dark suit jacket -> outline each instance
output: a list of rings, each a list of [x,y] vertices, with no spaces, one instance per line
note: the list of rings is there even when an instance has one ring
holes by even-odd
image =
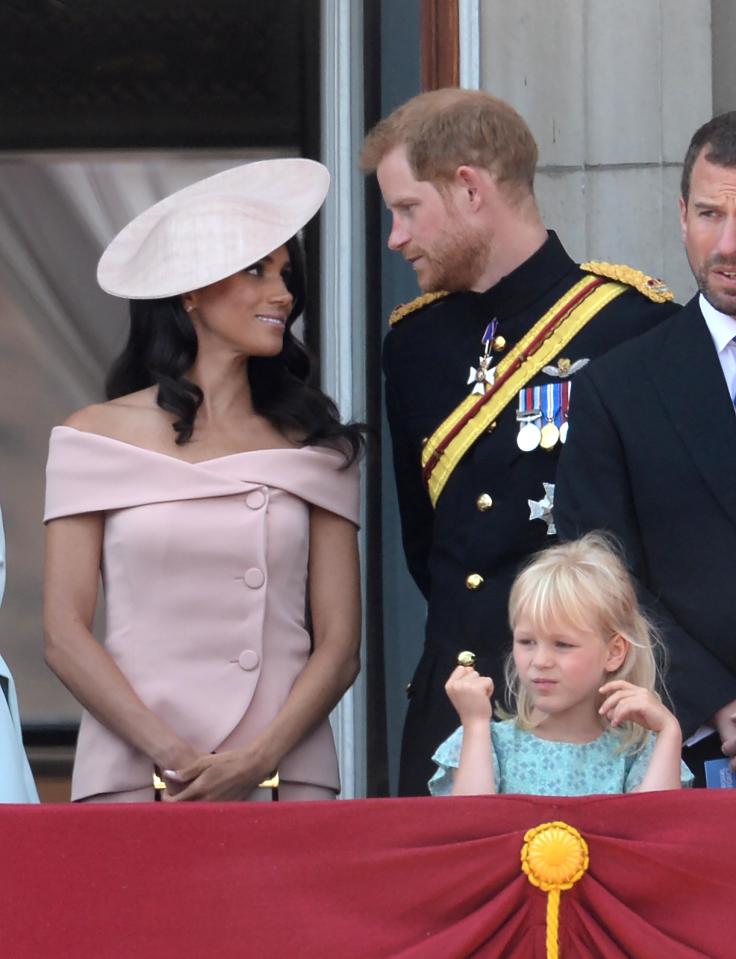
[[[421,443],[469,393],[468,367],[477,366],[484,329],[494,316],[499,322],[498,333],[506,339],[506,353],[565,292],[585,275],[552,233],[540,251],[485,293],[457,292],[407,315],[386,336],[383,355],[388,413],[405,551],[410,571],[429,603],[425,649],[413,679],[402,750],[400,792],[405,795],[423,795],[432,770],[431,754],[459,723],[443,688],[460,650],[469,649],[478,655],[478,669],[492,676],[500,695],[503,691],[503,661],[510,648],[507,605],[510,586],[519,567],[534,552],[554,542],[543,519],[530,520],[529,501],[544,498],[544,483],[554,483],[558,450],[522,453],[517,446],[516,402],[512,402],[498,418],[496,430],[481,437],[458,465],[433,509],[421,477]],[[632,288],[607,305],[565,348],[562,354],[573,361],[594,357],[647,330],[680,306],[654,303]],[[466,588],[466,577],[474,571],[485,579],[474,592]],[[493,507],[481,512],[475,503],[482,492],[492,496]],[[542,371],[531,383],[560,382]]]
[[[642,591],[643,602],[656,614],[669,652],[670,666],[667,683],[686,737],[736,694],[736,416],[715,349],[696,297],[679,313],[645,335],[618,348],[583,371],[576,379],[571,405],[569,438],[559,464],[555,514],[559,535],[568,539],[591,529],[608,529],[620,540]]]

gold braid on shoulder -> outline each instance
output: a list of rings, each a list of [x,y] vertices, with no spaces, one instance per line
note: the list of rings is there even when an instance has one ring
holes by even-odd
[[[583,271],[608,278],[629,285],[654,302],[661,303],[674,300],[674,295],[662,280],[650,276],[632,267],[622,264],[614,264],[598,261],[589,261],[579,265]]]
[[[395,308],[390,315],[388,323],[392,326],[408,315],[435,301],[448,295],[449,291],[438,291],[423,294],[409,302],[400,305]]]

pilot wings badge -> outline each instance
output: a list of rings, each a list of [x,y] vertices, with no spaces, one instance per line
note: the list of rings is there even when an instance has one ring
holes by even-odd
[[[582,358],[574,362],[567,358],[559,357],[556,366],[550,365],[543,367],[543,372],[550,376],[561,378],[566,378],[572,375],[584,367],[589,362],[589,358]]]

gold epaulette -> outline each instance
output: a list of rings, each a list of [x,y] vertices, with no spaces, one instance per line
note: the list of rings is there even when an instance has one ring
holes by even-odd
[[[629,285],[654,302],[661,303],[674,300],[674,295],[662,280],[647,275],[636,269],[624,264],[614,264],[598,261],[590,261],[581,264],[580,267],[583,271],[608,278]]]
[[[432,302],[448,295],[449,291],[437,291],[423,294],[409,302],[400,305],[395,308],[390,315],[388,323],[392,326],[404,317],[427,305]]]

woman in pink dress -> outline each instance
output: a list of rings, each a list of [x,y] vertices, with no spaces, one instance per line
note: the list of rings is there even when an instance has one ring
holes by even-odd
[[[108,378],[108,401],[78,411],[52,432],[47,470],[45,605],[46,661],[84,707],[74,767],[72,799],[91,801],[146,801],[154,798],[154,778],[166,783],[166,800],[271,799],[272,789],[258,786],[278,772],[280,799],[333,798],[339,790],[337,762],[328,716],[359,670],[358,471],[362,437],[357,426],[341,424],[335,406],[310,380],[308,356],[289,330],[304,303],[304,276],[297,233],[318,210],[330,179],[323,165],[302,158],[250,163],[192,185],[143,212],[114,239],[99,262],[98,280],[105,291],[131,300],[130,339]],[[106,642],[98,644],[91,631],[101,571],[106,603]]]

